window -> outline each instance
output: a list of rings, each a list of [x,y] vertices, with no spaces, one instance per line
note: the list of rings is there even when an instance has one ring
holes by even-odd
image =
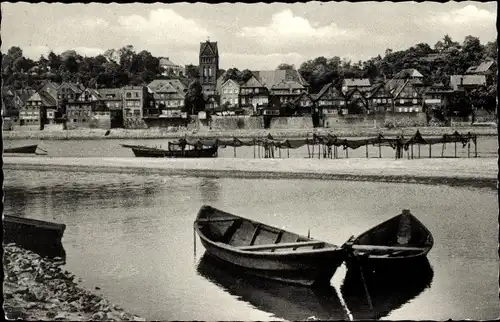
[[[86,122],[86,119],[82,119],[82,122]]]
[[[417,92],[414,92],[413,95],[415,97],[417,97]]]
[[[404,99],[400,99],[400,104],[404,104],[405,102],[405,100]]]
[[[140,106],[140,102],[138,101],[136,101],[135,104],[135,106]]]
[[[408,108],[405,107],[404,110],[404,112],[408,112]]]
[[[135,92],[135,97],[138,98],[139,97],[139,93],[137,92]]]
[[[404,110],[401,108],[400,107],[398,111],[401,112]]]
[[[413,99],[412,102],[413,104],[417,104],[417,99]]]
[[[127,98],[131,98],[132,96],[133,95],[129,92],[127,92],[126,95]]]
[[[403,91],[401,94],[401,97],[405,97],[406,95],[405,91],[404,93]]]
[[[134,116],[140,116],[140,110],[134,110]]]
[[[78,121],[75,119],[72,120],[74,124],[75,123]]]
[[[387,103],[387,99],[383,98],[385,99],[382,99],[382,103]]]

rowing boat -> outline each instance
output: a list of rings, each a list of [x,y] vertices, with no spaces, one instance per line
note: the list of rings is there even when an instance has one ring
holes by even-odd
[[[169,158],[203,158],[216,157],[217,155],[218,148],[217,146],[205,148],[187,149],[163,149],[151,147],[135,145],[122,145],[122,146],[127,148],[131,148],[133,152],[136,157],[146,157]]]
[[[66,226],[65,224],[56,223],[28,218],[8,215],[4,215],[3,222],[4,231],[3,244],[14,243],[22,247],[33,251],[45,256],[54,257],[58,256],[63,258],[65,253],[61,240],[63,236]]]
[[[194,223],[194,228],[207,252],[212,256],[226,263],[233,265],[249,274],[289,283],[313,287],[330,284],[330,280],[337,269],[345,259],[345,250],[338,246],[290,232],[255,221],[234,215],[205,205],[201,207]]]
[[[21,153],[32,154],[36,153],[36,151],[38,146],[36,143],[35,145],[19,146],[21,147],[6,148],[4,149],[4,153]]]
[[[429,230],[414,216],[406,208],[402,213],[374,227],[355,238],[351,237],[343,246],[350,254],[347,261],[348,267],[352,267],[361,266],[365,272],[378,273],[390,273],[394,270],[400,270],[404,267],[408,267],[424,258],[433,246],[433,237]]]

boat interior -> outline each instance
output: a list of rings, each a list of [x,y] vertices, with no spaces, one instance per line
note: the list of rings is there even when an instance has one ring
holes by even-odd
[[[304,237],[287,231],[260,223],[252,221],[223,212],[213,208],[205,208],[206,212],[203,217],[199,216],[197,220],[197,224],[204,236],[212,241],[232,246],[240,250],[245,251],[287,252],[292,251],[303,251],[315,249],[332,248],[337,248],[334,245]]]
[[[371,253],[387,253],[389,250],[394,255],[404,252],[405,254],[412,253],[418,253],[423,251],[428,247],[432,246],[432,239],[429,233],[422,224],[417,221],[411,214],[404,212],[404,213],[389,220],[359,236],[354,242],[356,250],[361,251],[365,250]]]

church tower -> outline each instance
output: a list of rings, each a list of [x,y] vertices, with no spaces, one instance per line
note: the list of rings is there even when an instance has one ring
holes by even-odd
[[[200,84],[202,85],[204,95],[205,94],[214,94],[216,87],[217,74],[219,67],[219,58],[217,42],[211,42],[209,40],[200,43],[199,66]]]

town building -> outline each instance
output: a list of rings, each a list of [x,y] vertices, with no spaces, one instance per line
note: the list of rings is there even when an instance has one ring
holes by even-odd
[[[217,42],[211,42],[207,40],[206,42],[200,42],[199,63],[199,71],[200,83],[202,87],[202,92],[208,95],[212,94],[216,94],[216,83],[219,67],[219,58],[218,47]]]
[[[31,129],[35,129],[42,130],[44,125],[46,121],[46,111],[51,109],[55,110],[57,104],[55,98],[48,93],[44,91],[39,91],[30,96],[23,107],[19,113],[19,125],[24,126]]]
[[[360,79],[354,78],[347,78],[343,80],[341,88],[343,94],[345,94],[352,90],[356,88],[360,90],[362,92],[368,91],[370,89],[371,85],[370,80],[367,78]]]
[[[141,128],[145,126],[142,120],[144,115],[144,111],[149,105],[154,103],[152,95],[152,92],[150,96],[147,86],[126,86],[122,88],[123,92],[123,112],[124,128]]]
[[[485,75],[450,75],[450,87],[455,91],[465,91],[475,89],[481,86],[485,86],[487,84]]]
[[[342,92],[336,87],[334,82],[330,82],[324,86],[316,96],[315,100],[317,105],[320,110],[320,114],[325,115],[338,115],[340,109],[345,107],[346,103],[346,98]]]
[[[383,81],[378,83],[374,84],[371,89],[367,92],[365,94],[370,110],[376,113],[382,113],[387,111],[392,112],[393,110],[393,97],[386,87]]]
[[[161,74],[164,76],[171,76],[182,77],[184,73],[184,68],[180,66],[175,64],[171,61],[169,57],[161,57],[159,60],[159,65],[162,71]]]
[[[123,127],[123,97],[121,88],[103,88],[98,90],[100,96],[103,103],[109,111],[110,115],[110,128],[118,128]]]
[[[354,88],[345,93],[346,101],[346,106],[340,109],[342,115],[355,114],[368,114],[372,112],[369,107],[368,102],[363,91],[357,87]],[[365,88],[364,91],[368,91]]]
[[[393,100],[394,104],[393,111],[394,113],[423,112],[423,98],[421,93],[418,89],[418,87],[414,86],[411,79],[407,79],[396,88],[393,93]]]
[[[253,115],[259,114],[259,110],[263,109],[264,107],[268,106],[269,100],[269,90],[260,82],[253,76],[240,86],[240,106],[244,109],[248,109],[249,113],[251,109]]]
[[[220,92],[220,105],[227,107],[231,109],[235,109],[239,107],[240,84],[234,80],[228,79],[221,85]]]

